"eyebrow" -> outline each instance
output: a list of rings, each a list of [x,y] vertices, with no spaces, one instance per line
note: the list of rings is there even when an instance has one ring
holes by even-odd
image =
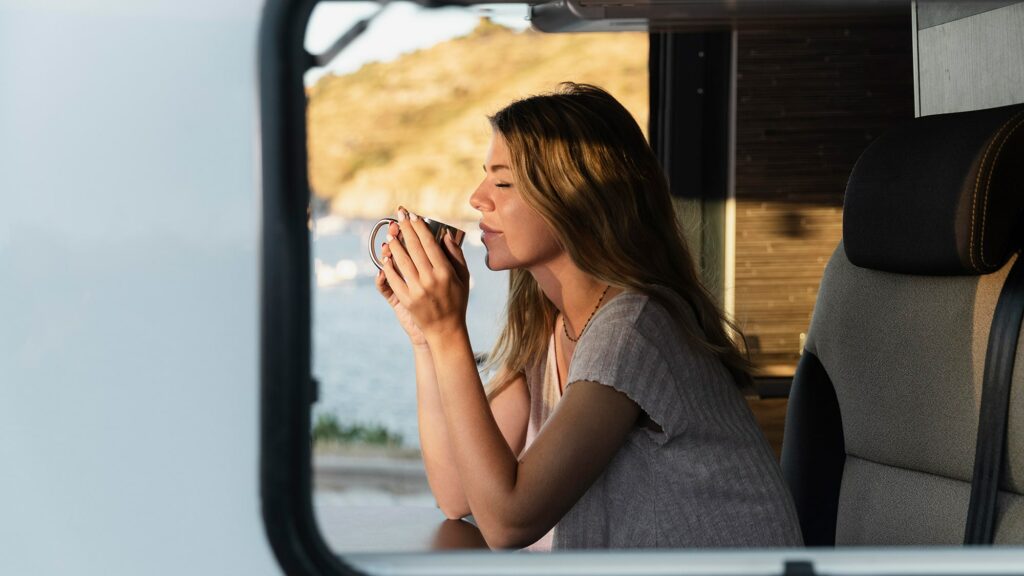
[[[506,165],[500,164],[496,164],[498,165],[492,165],[490,171],[507,170],[511,171],[510,167]],[[486,173],[487,172],[489,171],[485,165],[482,167]]]

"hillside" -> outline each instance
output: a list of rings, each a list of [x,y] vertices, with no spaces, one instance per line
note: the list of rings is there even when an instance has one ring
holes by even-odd
[[[401,57],[389,63],[372,63],[349,75],[324,77],[309,90],[308,123],[311,183],[316,196],[330,200],[333,212],[349,217],[377,217],[390,213],[399,202],[420,212],[454,220],[476,217],[466,201],[482,176],[481,167],[491,132],[485,117],[515,98],[551,90],[561,81],[587,82],[603,86],[627,106],[645,129],[647,120],[647,35],[638,33],[550,35],[532,31],[516,32],[483,21],[472,33]]]

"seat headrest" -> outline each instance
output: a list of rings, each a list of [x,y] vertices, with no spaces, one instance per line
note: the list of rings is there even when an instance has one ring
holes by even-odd
[[[897,273],[931,275],[964,275],[989,273],[1000,268],[1021,245],[1022,213],[1024,202],[1024,104],[990,109],[917,118],[877,138],[859,158],[849,178],[844,204],[843,229],[844,246],[848,259],[857,266]]]

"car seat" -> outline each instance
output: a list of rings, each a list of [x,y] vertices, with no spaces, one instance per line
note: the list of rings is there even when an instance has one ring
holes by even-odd
[[[992,109],[917,118],[879,137],[859,158],[849,178],[844,204],[843,237],[824,273],[804,349],[792,385],[783,442],[782,466],[798,510],[805,542],[811,546],[852,545],[960,545],[964,540],[975,472],[975,454],[991,328],[998,300],[1017,257],[1024,228],[1024,104]],[[1001,405],[1008,426],[994,435],[1006,442],[1003,461],[993,464],[999,489],[990,520],[993,543],[1024,543],[1024,346],[1010,351],[1009,400]],[[1006,335],[994,337],[992,345],[1014,343]],[[1008,333],[1017,337],[1020,318]]]

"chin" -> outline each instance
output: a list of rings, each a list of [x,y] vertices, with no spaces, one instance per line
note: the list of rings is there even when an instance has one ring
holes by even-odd
[[[503,271],[509,269],[508,263],[503,263],[500,258],[493,258],[489,251],[485,256],[485,265],[489,270],[494,271]]]

